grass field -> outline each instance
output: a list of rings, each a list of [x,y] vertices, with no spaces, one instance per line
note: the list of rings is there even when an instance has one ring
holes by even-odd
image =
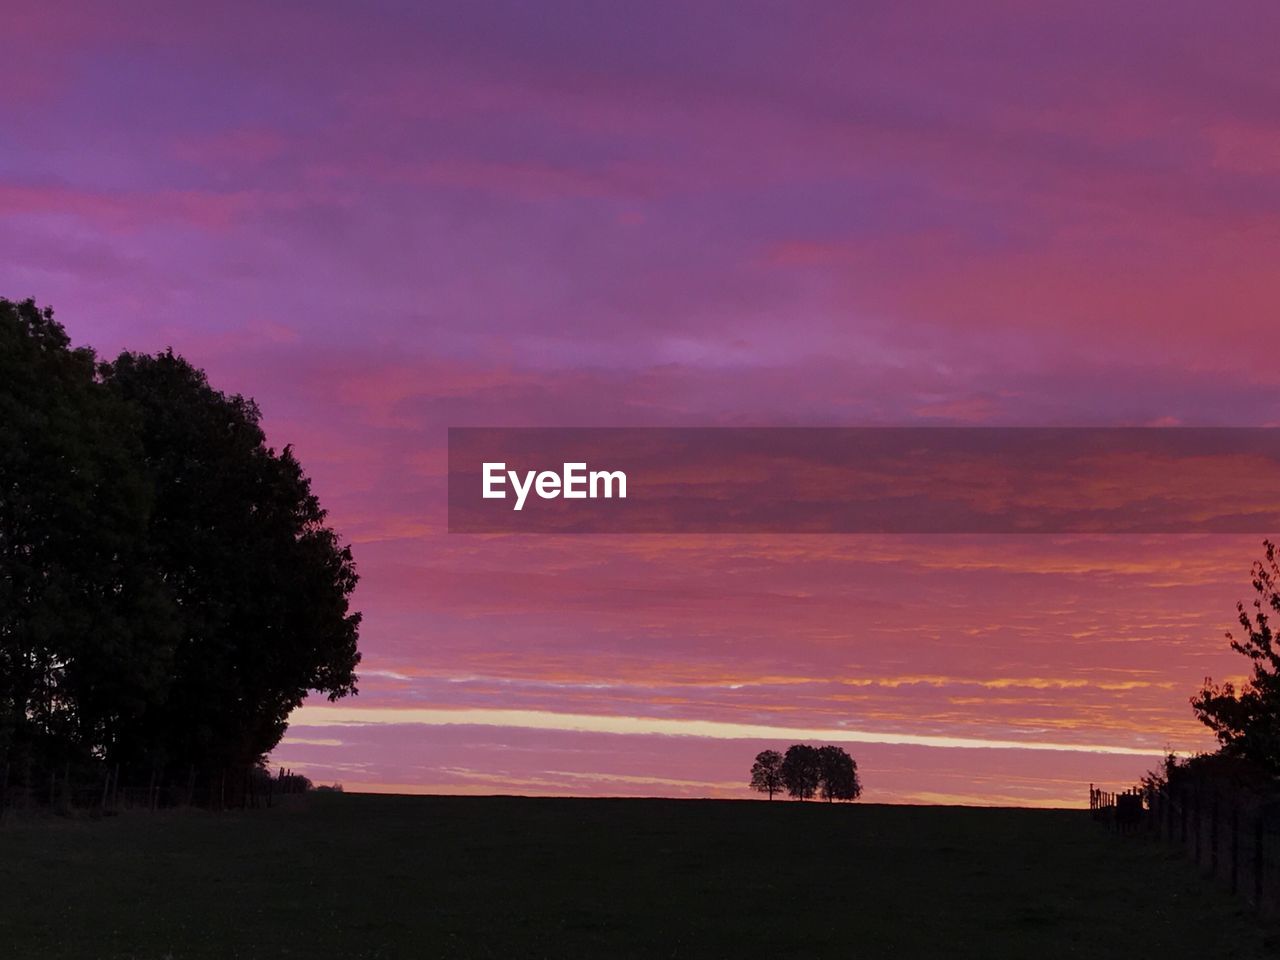
[[[217,815],[192,812],[125,815],[101,821],[8,819],[0,829],[0,958],[17,958],[536,957],[633,957],[1082,958],[1210,958],[1275,956],[1280,939],[1250,918],[1236,901],[1204,885],[1185,861],[1146,840],[1116,838],[1078,812],[716,801],[573,800],[316,795],[297,808]]]

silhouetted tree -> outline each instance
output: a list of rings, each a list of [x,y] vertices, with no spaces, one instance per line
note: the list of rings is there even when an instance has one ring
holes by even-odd
[[[1231,648],[1251,660],[1252,670],[1249,678],[1238,691],[1232,683],[1216,684],[1206,677],[1202,690],[1191,700],[1195,715],[1217,735],[1224,754],[1247,760],[1280,774],[1280,656],[1270,619],[1280,608],[1280,571],[1275,544],[1268,540],[1264,542],[1265,560],[1254,563],[1252,583],[1256,594],[1249,610],[1242,601],[1237,604],[1238,619],[1245,632],[1240,638],[1227,634]]]
[[[790,746],[785,754],[781,768],[781,773],[784,784],[790,796],[803,800],[814,797],[821,782],[821,769],[818,749],[802,743]]]
[[[0,299],[0,782],[65,801],[76,778],[103,799],[122,776],[154,798],[167,782],[187,785],[169,796],[192,795],[198,767],[207,771],[205,796],[212,796],[215,769],[231,798],[262,780],[255,764],[280,740],[289,714],[310,691],[336,698],[355,692],[359,616],[348,608],[356,577],[350,550],[339,543],[290,448],[277,453],[266,445],[253,401],[215,391],[201,372],[171,352],[152,357],[124,353],[113,364],[98,364],[91,349],[75,349],[50,310]]]
[[[829,802],[835,800],[855,800],[861,795],[861,786],[858,779],[856,763],[844,749],[836,746],[826,745],[817,750],[820,779],[819,788],[820,795]]]
[[[325,515],[290,447],[278,453],[266,445],[256,404],[240,396],[228,396],[210,387],[203,372],[171,352],[150,356],[125,353],[103,370],[108,387],[139,413],[144,463],[156,489],[149,530],[152,557],[180,610],[181,638],[175,653],[169,696],[134,746],[141,752],[157,751],[160,761],[248,773],[282,737],[288,716],[312,690],[336,699],[355,692],[359,614],[349,611],[349,598],[357,580],[351,553],[325,524]]]
[[[752,767],[750,785],[752,789],[763,793],[767,793],[770,800],[776,792],[780,792],[785,786],[782,774],[783,755],[774,750],[765,750],[758,754]]]
[[[1179,760],[1174,753],[1170,752],[1165,755],[1160,766],[1150,770],[1140,778],[1140,790],[1148,805],[1152,804],[1153,799],[1166,790],[1170,781],[1176,774],[1179,768]]]
[[[151,560],[147,533],[153,496],[137,437],[137,413],[102,384],[92,350],[74,348],[50,310],[0,299],[0,771],[9,766],[13,784],[29,785],[71,764],[104,754],[166,695],[176,638],[175,608]]]

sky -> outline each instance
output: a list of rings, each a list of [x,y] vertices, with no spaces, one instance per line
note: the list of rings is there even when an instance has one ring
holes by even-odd
[[[101,351],[174,349],[208,370],[215,387],[257,398],[273,445],[292,444],[359,565],[363,660],[358,698],[303,706],[272,760],[351,790],[744,797],[754,752],[803,740],[842,743],[856,758],[870,801],[1082,805],[1089,783],[1126,787],[1163,751],[1211,747],[1187,705],[1202,679],[1244,672],[1224,641],[1263,536],[525,536],[446,533],[446,429],[451,426],[1259,426],[1280,424],[1273,318],[1280,286],[1280,74],[1274,70],[1275,4],[1233,4],[1231,18],[1203,3],[680,3],[5,3],[6,79],[0,90],[0,295],[51,304],[75,341]]]

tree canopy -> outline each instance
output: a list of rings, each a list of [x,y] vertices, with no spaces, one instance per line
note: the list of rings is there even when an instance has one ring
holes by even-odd
[[[820,782],[820,771],[817,748],[804,744],[796,744],[789,747],[785,753],[781,771],[788,795],[801,800],[812,798],[816,793]]]
[[[856,761],[842,748],[830,745],[818,747],[817,758],[819,773],[819,791],[822,798],[828,801],[839,800],[855,800],[861,795],[861,787],[857,773]]]
[[[350,549],[340,543],[292,450],[268,447],[254,402],[213,389],[202,371],[170,351],[154,356],[127,353],[102,365],[88,348],[75,348],[50,310],[0,299],[0,761],[18,784],[35,783],[58,765],[100,763],[184,779],[249,769],[279,742],[290,714],[310,691],[336,698],[355,693],[359,615],[348,608],[357,579]]]
[[[1255,596],[1248,608],[1243,602],[1237,603],[1237,618],[1245,633],[1238,637],[1229,632],[1226,636],[1232,649],[1250,661],[1251,674],[1239,690],[1230,682],[1217,684],[1207,677],[1201,690],[1191,701],[1199,719],[1215,732],[1224,753],[1259,765],[1275,774],[1280,774],[1280,655],[1271,621],[1273,616],[1280,613],[1280,562],[1275,544],[1268,539],[1264,544],[1265,557],[1253,565],[1252,580]]]
[[[765,750],[758,754],[752,767],[751,772],[750,787],[757,792],[767,793],[770,800],[785,787],[782,771],[783,759],[782,754],[774,750]]]
[[[772,795],[777,788],[768,786],[774,775],[791,797],[804,800],[819,796],[826,800],[855,800],[862,794],[855,760],[842,748],[831,745],[816,747],[806,744],[793,744],[783,756],[772,750],[761,752],[752,768],[751,788]]]

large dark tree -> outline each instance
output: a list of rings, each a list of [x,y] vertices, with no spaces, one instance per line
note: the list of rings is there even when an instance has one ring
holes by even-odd
[[[1215,732],[1225,754],[1253,762],[1274,773],[1280,773],[1280,655],[1271,621],[1273,616],[1280,613],[1280,567],[1275,543],[1264,541],[1265,559],[1254,564],[1252,581],[1256,596],[1248,608],[1243,602],[1237,604],[1238,620],[1244,632],[1239,638],[1228,632],[1227,637],[1232,649],[1250,660],[1251,675],[1238,691],[1231,682],[1216,684],[1208,677],[1201,690],[1191,701],[1198,718]]]
[[[71,348],[67,335],[48,310],[0,299],[0,766],[12,773],[12,782],[28,785],[54,770],[109,753],[165,695],[175,643],[174,608],[151,563],[147,535],[152,492],[138,445],[136,412],[102,384],[92,350]]]
[[[291,449],[277,452],[267,446],[254,402],[212,389],[202,372],[169,351],[153,357],[125,353],[103,370],[106,384],[121,401],[139,413],[143,461],[156,491],[148,529],[153,561],[178,607],[180,628],[169,695],[135,745],[137,752],[183,768],[169,774],[246,770],[277,744],[285,730],[287,717],[313,690],[336,699],[355,692],[359,614],[349,611],[349,598],[357,579],[349,549],[340,544]]]
[[[757,755],[751,769],[750,787],[757,792],[767,793],[770,800],[785,787],[782,772],[783,758],[782,754],[774,750],[764,750]]]
[[[171,352],[152,357],[124,354],[114,364],[98,364],[92,350],[75,349],[49,310],[0,299],[0,783],[22,787],[60,782],[63,797],[76,776],[104,796],[110,782],[187,785],[204,770],[204,796],[212,798],[212,775],[229,773],[232,797],[282,735],[289,714],[311,691],[337,698],[354,692],[359,616],[348,608],[356,577],[350,551],[339,543],[291,450],[267,447],[254,403],[213,390],[202,372]]]

